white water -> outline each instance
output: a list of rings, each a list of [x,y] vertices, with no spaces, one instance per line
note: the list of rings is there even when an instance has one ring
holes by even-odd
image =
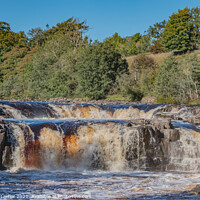
[[[185,191],[189,191],[199,183],[200,174],[180,173],[147,172],[139,171],[132,172],[128,171],[121,172],[89,171],[84,170],[78,171],[70,169],[49,171],[35,170],[24,170],[22,169],[16,173],[4,172],[0,172],[0,191],[1,199],[17,199],[36,199],[70,199],[74,198],[93,199],[152,199],[190,199],[188,198],[199,199],[198,195],[183,193]]]
[[[48,170],[51,169],[55,169],[65,167],[74,167],[78,169],[102,169],[116,171],[121,171],[129,169],[145,169],[145,150],[142,136],[139,132],[136,126],[127,126],[127,123],[119,123],[119,121],[115,122],[110,121],[105,123],[100,122],[96,123],[92,122],[86,125],[80,125],[74,133],[74,135],[66,136],[61,130],[57,124],[57,130],[53,130],[47,127],[41,128],[39,132],[40,134],[37,141],[34,140],[34,134],[29,126],[21,123],[17,124],[13,123],[10,124],[12,131],[14,153],[13,154],[14,168],[25,168],[23,167],[33,168],[37,167]],[[74,122],[73,122],[69,127],[73,127]],[[38,120],[33,123],[37,124]],[[39,142],[39,146],[35,145]],[[127,156],[130,158],[127,160]]]
[[[175,165],[179,172],[152,172],[142,171],[145,167],[146,151],[144,145],[144,139],[134,123],[130,122],[131,126],[126,125],[125,120],[110,121],[107,119],[134,119],[142,118],[149,119],[161,108],[158,107],[146,112],[137,108],[129,107],[125,109],[103,110],[97,106],[83,107],[63,106],[53,105],[54,110],[63,118],[60,123],[58,119],[51,119],[45,121],[50,124],[54,124],[53,128],[41,125],[41,119],[31,121],[25,120],[20,123],[11,123],[10,126],[13,132],[14,138],[17,142],[14,149],[13,157],[13,167],[5,172],[0,172],[0,199],[70,199],[74,198],[93,199],[115,199],[119,198],[124,199],[186,199],[190,198],[199,199],[199,195],[193,195],[185,192],[190,192],[200,181],[199,167],[200,163],[198,158],[200,150],[200,133],[174,122],[181,134],[179,142],[171,142],[169,146],[171,158],[170,164]],[[66,132],[61,128],[65,121],[70,121],[66,118],[79,118],[106,119],[99,122],[92,120],[88,120],[87,124],[83,124],[74,129],[72,134],[68,128]],[[9,109],[10,113],[17,118],[27,118],[14,109]],[[32,131],[30,124],[40,124],[40,126],[38,133]],[[149,141],[153,144],[156,141],[152,135]],[[76,123],[82,122],[74,119],[74,126]],[[38,140],[33,139],[38,134]],[[172,112],[178,113],[176,109]],[[181,151],[180,155],[176,154]]]

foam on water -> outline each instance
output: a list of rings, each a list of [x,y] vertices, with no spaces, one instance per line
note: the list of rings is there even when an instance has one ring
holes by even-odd
[[[16,119],[5,119],[6,124],[10,132],[13,167],[6,171],[0,171],[0,199],[71,199],[75,198],[96,199],[130,199],[139,198],[144,199],[200,198],[200,196],[189,193],[190,190],[199,184],[200,176],[199,172],[200,168],[199,154],[200,150],[200,131],[198,126],[182,121],[172,121],[173,129],[164,127],[160,136],[157,128],[153,128],[147,124],[137,124],[141,118],[148,121],[161,111],[161,115],[165,109],[165,117],[171,114],[187,118],[189,114],[185,114],[186,107],[181,108],[181,106],[170,110],[167,105],[115,105],[111,106],[97,105],[74,105],[50,103],[18,102],[0,102],[6,115]],[[169,156],[167,161],[166,168],[167,172],[149,172],[141,170],[148,170],[149,164],[158,158],[162,165],[162,150],[167,150],[165,155]],[[162,146],[155,154],[154,150],[162,140]],[[140,119],[135,123],[134,119]],[[171,172],[174,168],[177,172]]]
[[[190,197],[199,198],[200,196],[182,192],[185,191],[189,191],[199,183],[200,174],[182,173],[145,172],[139,171],[110,172],[100,171],[83,171],[69,170],[64,170],[45,171],[41,170],[22,170],[17,173],[5,172],[0,172],[0,194],[6,197],[6,195],[11,197],[15,195],[23,195],[29,199],[33,196],[33,199],[40,199],[36,197],[42,197],[42,199],[70,199],[74,198],[97,199],[114,199],[119,198],[124,199],[145,198],[159,198],[170,199],[174,196],[177,196],[177,199],[183,199]]]

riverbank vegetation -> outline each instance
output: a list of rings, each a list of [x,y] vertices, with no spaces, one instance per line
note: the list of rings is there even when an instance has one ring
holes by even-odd
[[[135,101],[139,101],[144,97],[154,97],[154,103],[181,103],[200,104],[200,8],[191,8],[193,9],[186,8],[173,14],[167,19],[150,26],[144,34],[138,33],[123,38],[116,33],[112,36],[107,38],[102,42],[92,41],[87,37],[87,32],[88,28],[86,22],[73,18],[67,20],[52,27],[47,25],[45,29],[39,28],[33,28],[26,34],[22,31],[18,33],[13,32],[10,26],[7,22],[0,22],[0,99],[43,99],[63,97],[68,98],[99,99],[111,99]]]

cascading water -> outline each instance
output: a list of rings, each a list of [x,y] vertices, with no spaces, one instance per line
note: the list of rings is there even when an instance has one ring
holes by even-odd
[[[12,145],[13,153],[12,157],[13,163],[13,167],[24,168],[58,169],[59,168],[73,167],[81,169],[99,169],[119,171],[130,169],[138,169],[142,168],[145,169],[145,150],[142,136],[137,128],[137,126],[130,122],[112,121],[86,121],[80,124],[75,121],[68,121],[67,124],[58,122],[54,124],[50,127],[46,127],[48,122],[47,120],[38,126],[38,120],[34,120],[34,122],[29,122],[24,119],[24,124],[11,122],[7,120],[13,133],[12,138]],[[71,133],[67,131],[73,131]]]
[[[83,104],[75,105],[56,103],[18,102],[0,101],[1,118],[3,119],[1,133],[4,131],[5,141],[1,143],[1,165],[11,171],[4,172],[5,181],[0,178],[0,186],[5,189],[6,185],[10,183],[9,173],[25,174],[30,175],[28,184],[31,189],[37,185],[35,194],[38,194],[39,188],[44,186],[43,198],[64,198],[73,194],[75,198],[84,197],[95,199],[114,198],[118,197],[125,199],[134,196],[139,197],[149,195],[167,195],[177,193],[178,197],[183,194],[180,192],[190,190],[195,187],[198,183],[200,168],[200,128],[198,123],[192,124],[186,121],[188,117],[194,115],[196,120],[200,115],[198,106],[145,105],[101,105]],[[54,192],[54,196],[50,196],[51,186],[58,189],[58,193]],[[33,193],[28,188],[26,193],[23,189],[23,194],[28,194],[29,199]],[[180,180],[180,171],[183,178],[188,183],[184,185]],[[69,194],[63,191],[63,187],[69,189]],[[17,194],[14,192],[6,192],[10,194]],[[164,184],[166,188],[158,186]],[[105,194],[100,194],[102,189]],[[77,183],[79,187],[74,187]],[[179,183],[179,187],[175,186]],[[190,174],[192,172],[196,174]]]

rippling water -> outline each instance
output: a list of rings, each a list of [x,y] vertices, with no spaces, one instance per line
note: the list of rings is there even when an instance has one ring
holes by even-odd
[[[29,170],[19,169],[17,170],[13,169],[9,171],[0,172],[0,191],[1,199],[76,199],[189,199],[199,199],[200,196],[185,192],[190,190],[197,184],[200,177],[200,174],[185,173],[151,172],[136,171],[118,172],[96,171],[75,170],[71,169],[65,170],[61,169],[52,171],[36,170]]]
[[[74,105],[50,103],[24,102],[12,102],[0,101],[0,110],[3,114],[6,126],[9,131],[7,132],[8,148],[10,143],[13,157],[9,157],[13,164],[8,165],[8,171],[0,171],[0,199],[88,199],[200,199],[200,195],[190,192],[197,186],[199,186],[200,174],[199,151],[200,153],[200,131],[199,126],[187,122],[187,118],[192,114],[192,107],[186,106],[175,107],[171,108],[166,105],[112,105],[108,106],[96,105]],[[156,113],[165,116],[173,116],[170,121],[175,129],[165,126],[161,137],[153,125],[139,123],[141,119],[158,120],[153,118]],[[134,169],[147,170],[152,167],[149,163],[156,159],[162,163],[162,155],[170,158],[164,169],[169,170],[177,170],[173,172],[134,171]],[[158,170],[155,166],[159,165],[159,162],[153,162],[153,170]],[[160,124],[165,119],[161,117]],[[167,147],[167,151],[163,154],[162,150],[166,150]],[[170,134],[176,135],[172,138]],[[148,158],[153,158],[149,162]]]

